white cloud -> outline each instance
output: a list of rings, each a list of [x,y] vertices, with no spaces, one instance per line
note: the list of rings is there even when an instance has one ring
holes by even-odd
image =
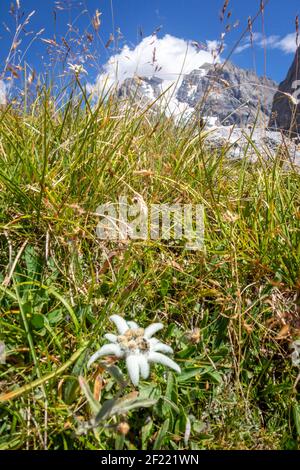
[[[205,63],[220,62],[219,58],[213,58],[216,55],[215,50],[218,45],[218,41],[207,41],[207,47],[203,49],[198,48],[188,41],[167,34],[161,40],[155,36],[150,36],[145,38],[134,48],[129,48],[126,44],[119,54],[112,56],[103,68],[103,73],[98,76],[95,85],[88,84],[88,90],[97,94],[98,96],[111,89],[116,85],[121,85],[126,78],[131,78],[135,76],[146,77],[150,78],[154,76],[163,80],[163,91],[167,89],[175,82],[178,87],[182,80],[184,74],[187,74],[200,67]]]
[[[236,48],[234,52],[237,54],[241,53],[246,50],[250,48],[251,46],[250,40],[249,42],[246,42],[240,45]]]
[[[223,47],[219,41],[215,40],[208,40],[206,41],[207,47],[207,51],[214,55],[214,54],[218,54],[218,51],[221,49],[223,49]]]
[[[267,47],[273,49],[278,49],[288,54],[291,53],[295,53],[297,49],[296,38],[296,33],[290,33],[283,37],[277,35],[273,35],[265,37],[260,33],[253,33],[253,44],[262,48]],[[252,43],[248,39],[236,48],[235,53],[240,53],[250,48]]]
[[[278,42],[276,47],[280,48],[281,49],[286,53],[292,53],[296,52],[297,48],[296,39],[296,33],[291,33],[287,35]]]
[[[0,105],[6,105],[7,101],[7,91],[5,83],[4,84],[3,80],[0,80]]]

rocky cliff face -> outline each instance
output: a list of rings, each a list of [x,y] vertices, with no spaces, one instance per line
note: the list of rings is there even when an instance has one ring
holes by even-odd
[[[272,107],[278,106],[278,102],[274,96],[278,88],[274,81],[259,77],[253,72],[241,69],[228,62],[224,67],[206,64],[188,75],[184,76],[179,85],[169,94],[168,89],[172,84],[156,77],[146,78],[141,77],[129,78],[124,81],[118,92],[118,97],[127,101],[137,103],[144,108],[155,101],[151,109],[160,113],[162,106],[173,113],[188,118],[194,115],[198,118],[202,118],[207,124],[203,130],[203,136],[204,142],[212,151],[221,152],[231,159],[241,159],[246,156],[251,161],[256,161],[258,151],[262,158],[272,161],[277,154],[287,167],[294,165],[300,168],[300,147],[297,141],[286,138],[281,132],[266,129],[270,119]],[[290,118],[288,114],[285,118],[288,129]],[[282,120],[281,110],[278,109],[279,116]],[[286,87],[287,93],[291,90]],[[256,127],[251,126],[256,122]],[[291,78],[294,72],[290,72]],[[163,93],[163,99],[159,98]]]
[[[273,80],[258,77],[254,72],[242,69],[229,62],[224,65],[219,64],[215,65],[206,64],[182,78],[173,92],[164,92],[169,86],[172,91],[171,82],[154,77],[150,78],[138,77],[126,80],[119,89],[119,97],[136,98],[142,103],[154,101],[163,93],[163,102],[171,113],[178,114],[188,117],[194,114],[215,125],[236,125],[240,127],[253,124],[257,119],[259,124],[267,126],[271,113],[273,98],[278,86]]]
[[[300,132],[300,66],[300,46],[296,53],[295,58],[291,67],[289,70],[286,78],[279,86],[278,92],[275,94],[269,126],[270,127],[276,129],[281,129],[290,131],[294,134],[299,134]],[[295,100],[299,100],[299,105],[294,101]],[[294,94],[294,99],[290,99]],[[298,79],[299,83],[295,83]]]
[[[217,124],[222,125],[237,125],[241,127],[254,123],[257,117],[259,121],[267,124],[270,116],[273,98],[277,88],[276,83],[271,80],[258,77],[254,72],[242,69],[228,62],[225,66],[220,65],[214,66],[206,64],[199,70],[193,72],[184,79],[181,86],[178,91],[177,96],[178,100],[187,103],[202,115],[210,118],[217,117]]]

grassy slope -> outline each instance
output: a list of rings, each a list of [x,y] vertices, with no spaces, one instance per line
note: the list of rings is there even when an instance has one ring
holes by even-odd
[[[291,366],[287,340],[298,335],[296,296],[299,289],[300,231],[300,181],[297,172],[285,170],[278,155],[268,164],[259,156],[257,164],[226,161],[226,150],[219,156],[207,150],[197,129],[185,126],[177,127],[165,118],[133,110],[118,109],[112,102],[93,110],[70,104],[62,111],[55,113],[50,99],[41,96],[28,114],[21,115],[8,109],[1,112],[0,129],[0,257],[1,261],[0,308],[0,337],[7,345],[7,364],[0,366],[0,428],[0,449],[15,448],[112,448],[116,446],[128,448],[297,448],[300,431],[299,393],[294,387],[298,371]],[[100,433],[77,436],[75,416],[88,419],[90,411],[74,377],[86,375],[97,396],[101,387],[96,367],[91,372],[84,369],[85,355],[71,356],[88,343],[91,352],[101,343],[103,332],[112,328],[107,319],[110,313],[121,314],[144,325],[158,319],[165,324],[163,339],[174,347],[176,360],[183,368],[182,376],[165,375],[158,365],[152,369],[151,379],[140,386],[142,394],[162,397],[154,408],[132,413],[129,417],[131,430],[124,440],[117,437],[114,428],[102,429]],[[205,207],[205,251],[187,252],[181,245],[162,241],[115,243],[103,243],[95,237],[96,216],[92,214],[100,203],[118,200],[119,194],[132,198],[137,192],[149,203],[202,203]],[[116,387],[106,374],[100,400],[112,396]],[[195,327],[201,328],[200,341],[193,345],[186,334]],[[188,416],[192,424],[188,447],[183,441]],[[14,400],[8,401],[5,392],[19,390]],[[43,377],[57,370],[58,376],[46,382]],[[32,388],[30,384],[40,377],[42,386]],[[280,334],[288,339],[277,338],[285,323],[289,326]]]

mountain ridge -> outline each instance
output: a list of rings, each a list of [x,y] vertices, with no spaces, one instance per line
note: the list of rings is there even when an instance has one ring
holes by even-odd
[[[220,64],[205,64],[180,78],[176,86],[172,85],[172,80],[164,80],[155,76],[149,77],[135,77],[126,79],[118,89],[118,96],[122,98],[135,98],[140,99],[142,103],[148,104],[152,101],[160,101],[166,105],[166,110],[170,107],[169,114],[173,113],[188,118],[195,115],[212,125],[236,125],[243,127],[258,122],[268,124],[271,115],[273,99],[278,87],[276,82],[268,78],[258,76],[255,72],[238,67],[231,62]]]

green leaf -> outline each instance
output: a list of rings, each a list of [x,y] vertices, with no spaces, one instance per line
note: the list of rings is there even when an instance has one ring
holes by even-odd
[[[170,323],[172,324],[168,325],[166,332],[166,337],[168,338],[172,336],[180,336],[180,331],[175,323]]]
[[[160,292],[162,296],[164,296],[168,293],[170,285],[169,281],[166,279],[162,279],[160,285]]]
[[[173,410],[177,413],[179,413],[179,409],[176,405],[175,402],[177,401],[176,384],[175,378],[173,373],[169,372],[168,375],[167,383],[166,392],[165,396],[162,396],[161,399],[163,400],[162,407],[162,412],[164,416],[169,415],[172,410]]]
[[[97,425],[101,422],[100,421],[113,415],[113,408],[118,399],[114,398],[112,399],[106,400],[101,408],[98,412],[95,417],[95,425]]]
[[[180,408],[180,412],[177,420],[176,421],[174,429],[174,432],[179,435],[185,433],[186,427],[187,416],[185,411],[182,406]]]
[[[169,414],[172,410],[176,413],[178,414],[180,411],[178,407],[173,401],[168,399],[168,398],[164,396],[160,398],[164,401],[162,402],[164,402],[162,406],[162,412],[164,416]]]
[[[177,356],[182,359],[189,358],[190,358],[192,354],[196,351],[196,347],[194,346],[188,346],[188,347],[182,350],[177,353]]]
[[[182,371],[182,372],[177,378],[178,383],[184,382],[196,376],[201,375],[204,373],[204,369],[202,368],[190,368]]]
[[[292,407],[293,411],[293,416],[296,429],[298,437],[300,437],[300,404],[296,402],[294,402]]]
[[[170,445],[172,450],[178,450],[178,446],[174,441],[170,440],[169,442],[169,446]]]
[[[51,326],[61,321],[63,318],[64,317],[61,309],[58,309],[51,312],[47,315],[47,318]]]
[[[167,384],[166,391],[166,397],[170,400],[174,397],[175,387],[176,387],[175,383],[174,374],[170,372],[168,372]]]
[[[140,408],[145,408],[153,406],[156,404],[157,400],[140,398],[136,398],[136,391],[121,398],[115,398],[105,401],[101,409],[100,409],[95,417],[95,425],[97,425],[103,420],[113,416],[121,415],[126,414],[130,411]]]
[[[96,415],[100,412],[101,408],[101,406],[99,402],[95,399],[91,390],[88,384],[84,378],[80,376],[78,380],[81,388],[91,408],[93,414]]]
[[[204,374],[203,375],[204,379],[207,375],[210,379],[212,379],[213,382],[217,384],[222,384],[223,382],[223,380],[221,374],[217,371],[213,369],[209,370],[210,369],[206,370]]]
[[[119,414],[128,413],[128,412],[138,408],[146,408],[154,406],[157,402],[157,400],[155,399],[139,398],[131,398],[129,393],[129,395],[125,397],[118,400],[116,404],[113,408],[113,414]]]
[[[99,289],[102,295],[106,297],[107,296],[109,295],[111,288],[109,284],[105,282],[101,284],[100,289]]]
[[[152,434],[153,425],[153,421],[151,419],[147,424],[143,426],[141,432],[142,446],[142,450],[147,450],[147,442],[150,437]]]
[[[201,449],[198,443],[193,441],[191,441],[190,444],[190,449],[195,451],[196,450],[201,450]]]
[[[203,432],[206,428],[206,424],[204,422],[196,420],[192,424],[192,428],[195,433],[199,434]]]
[[[43,328],[44,326],[44,319],[43,315],[39,314],[34,314],[31,319],[31,323],[34,328],[38,330]]]
[[[41,270],[41,266],[39,258],[37,254],[32,246],[27,246],[24,251],[24,257],[26,265],[27,270],[27,274],[29,278],[36,279],[39,274],[40,274]]]
[[[67,379],[63,391],[63,398],[66,404],[71,405],[77,397],[79,384],[78,381],[78,377],[82,372],[85,366],[87,357],[88,351],[84,351],[86,352],[80,356],[74,365],[72,371],[71,377]]]
[[[115,439],[115,450],[122,450],[124,447],[125,440],[125,436],[121,434],[117,434],[116,438]]]
[[[123,374],[119,367],[118,367],[114,365],[108,367],[104,365],[104,366],[109,374],[123,387],[126,386],[126,382],[127,383]]]
[[[167,436],[167,433],[169,429],[169,425],[170,421],[168,418],[164,423],[160,430],[161,431],[159,431],[153,446],[153,450],[161,450],[165,440]]]

